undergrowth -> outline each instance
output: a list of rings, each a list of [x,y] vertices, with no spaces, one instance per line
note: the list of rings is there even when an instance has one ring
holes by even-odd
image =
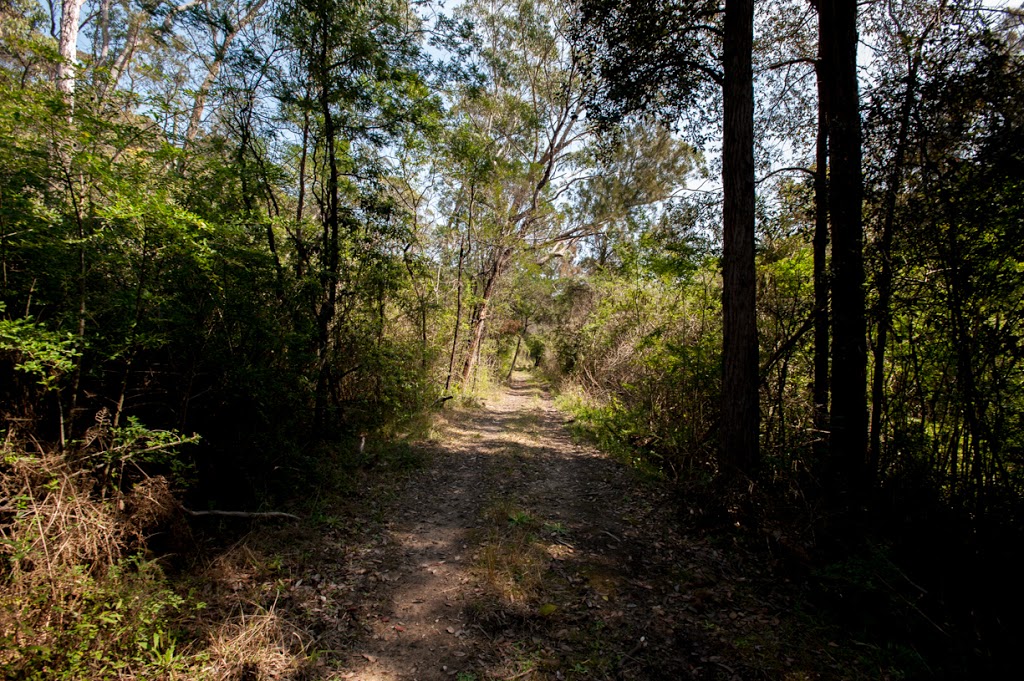
[[[177,508],[165,477],[144,478],[127,491],[115,488],[57,455],[15,455],[8,444],[0,482],[3,506],[0,510],[0,580],[0,672],[4,678],[41,679],[167,678],[188,671],[197,661],[180,645],[178,627],[200,603],[190,602],[173,591],[159,563],[145,557],[145,536],[154,526],[165,523]]]
[[[559,409],[572,415],[572,421],[568,424],[571,433],[578,439],[591,442],[620,462],[629,466],[649,478],[660,479],[675,477],[677,472],[671,466],[666,470],[666,458],[660,450],[652,446],[653,442],[643,429],[637,427],[635,415],[626,411],[621,404],[613,399],[607,401],[597,400],[575,386],[563,386],[556,399],[556,405]]]

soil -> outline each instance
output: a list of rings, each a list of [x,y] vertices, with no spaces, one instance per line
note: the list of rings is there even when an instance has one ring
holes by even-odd
[[[437,437],[415,449],[426,464],[404,473],[392,464],[368,477],[357,494],[325,505],[322,515],[298,526],[258,532],[236,545],[209,569],[211,614],[248,602],[248,617],[273,618],[277,636],[265,636],[260,645],[277,648],[276,656],[261,655],[251,643],[248,651],[225,652],[235,639],[225,636],[209,670],[222,679],[293,678],[383,680],[586,679],[671,679],[842,678],[846,663],[822,632],[808,630],[794,609],[794,587],[772,571],[772,561],[733,542],[684,532],[678,500],[667,485],[638,476],[633,469],[574,439],[547,391],[527,374],[518,372],[507,391],[479,406],[443,411]]]

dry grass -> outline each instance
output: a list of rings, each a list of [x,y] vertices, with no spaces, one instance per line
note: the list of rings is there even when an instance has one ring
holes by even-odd
[[[476,565],[487,587],[507,604],[523,605],[536,601],[539,595],[550,555],[545,544],[537,539],[542,523],[509,501],[499,501],[488,507],[484,514],[487,523],[477,556]]]
[[[268,609],[256,605],[251,613],[242,612],[224,622],[211,632],[206,653],[210,660],[203,670],[204,677],[218,681],[259,681],[275,679],[301,679],[311,675],[310,660],[311,638],[278,614],[274,603]]]
[[[96,570],[107,568],[119,557],[126,537],[124,529],[117,521],[117,510],[112,503],[97,503],[89,498],[87,481],[83,482],[83,476],[70,470],[55,456],[21,457],[8,460],[6,472],[0,480],[0,492],[5,502],[3,510],[4,521],[0,526],[3,553],[7,555],[12,578],[35,576],[44,578],[60,568],[85,564]]]
[[[8,445],[0,477],[0,578],[0,676],[22,678],[125,678],[141,674],[156,678],[171,678],[183,663],[167,627],[170,617],[184,602],[168,588],[159,566],[136,555],[144,546],[144,536],[154,525],[166,522],[177,507],[164,478],[148,478],[126,494],[116,490],[103,495],[89,469],[72,468],[62,456],[40,452],[39,456],[16,455]]]

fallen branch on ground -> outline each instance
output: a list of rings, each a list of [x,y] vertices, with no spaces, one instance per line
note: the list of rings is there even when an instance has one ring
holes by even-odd
[[[299,521],[300,517],[290,513],[271,511],[273,512],[252,512],[211,510],[205,511],[196,511],[183,507],[182,510],[188,515],[193,517],[210,516],[224,517],[247,518],[251,519],[276,518],[287,519]]]

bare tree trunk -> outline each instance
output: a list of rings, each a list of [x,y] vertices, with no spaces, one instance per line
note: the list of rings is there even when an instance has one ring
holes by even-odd
[[[463,385],[467,382],[473,371],[481,346],[490,310],[490,304],[495,291],[496,284],[503,272],[511,255],[511,249],[505,248],[499,252],[492,264],[486,278],[477,311],[472,320],[467,357],[462,370],[462,379]]]
[[[527,331],[529,321],[529,317],[524,317],[523,324],[523,328],[521,332],[518,336],[516,346],[508,374],[505,380],[510,381],[515,369],[516,364],[520,351],[523,338]]]
[[[464,237],[460,237],[460,244],[457,277],[457,289],[456,312],[447,378],[446,379],[444,391],[449,392],[453,372],[455,357],[461,323],[462,305],[463,273],[464,251],[464,245],[463,241]]]
[[[142,11],[130,20],[127,37],[121,53],[116,57],[105,82],[100,87],[100,99],[102,100],[110,88],[115,88],[123,73],[128,67],[141,40],[143,26],[149,17],[148,13]]]
[[[752,72],[753,0],[727,0],[725,12],[724,64],[723,217],[723,368],[721,438],[722,457],[730,478],[742,480],[753,476],[759,463],[759,376],[756,313],[755,234],[755,186],[753,148],[753,77]]]
[[[197,135],[209,93],[215,83],[227,55],[230,46],[236,37],[256,16],[267,0],[257,0],[236,23],[229,23],[223,38],[219,44],[214,41],[214,53],[213,60],[209,65],[207,74],[195,97],[185,137],[186,144],[191,143]]]
[[[816,76],[818,95],[818,114],[816,148],[816,166],[814,178],[815,200],[815,224],[813,240],[814,331],[813,382],[813,425],[815,432],[813,451],[818,462],[824,461],[828,450],[829,414],[829,291],[827,252],[828,240],[828,141],[826,88],[820,56],[816,66]]]
[[[100,21],[101,41],[99,51],[96,56],[99,64],[105,64],[109,53],[110,39],[109,33],[110,17],[110,6],[111,0],[101,0],[100,11]]]
[[[201,85],[196,93],[185,136],[185,144],[189,145],[193,142],[198,133],[205,107],[206,100],[218,76],[226,55],[227,49],[236,34],[231,33],[226,35],[223,42],[216,49],[213,60]]]
[[[867,475],[866,331],[863,250],[861,150],[861,130],[857,73],[857,0],[834,0],[822,3],[820,41],[827,88],[830,174],[829,197],[832,237],[832,310],[833,314],[831,435],[830,446],[836,476],[833,481],[852,496],[851,503],[856,503],[872,482]]]
[[[66,95],[69,102],[73,104],[77,63],[77,44],[80,25],[80,12],[85,0],[65,0],[62,4],[59,41],[58,46],[60,61],[57,68],[57,88]]]

